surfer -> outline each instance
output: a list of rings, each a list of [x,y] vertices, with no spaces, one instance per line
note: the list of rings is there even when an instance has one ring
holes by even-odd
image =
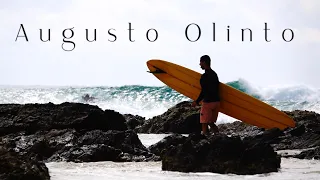
[[[205,70],[205,73],[201,75],[200,83],[201,87],[201,91],[197,99],[192,104],[192,108],[199,104],[202,100],[202,104],[200,114],[200,122],[202,125],[202,134],[208,134],[208,125],[210,126],[210,130],[216,134],[219,133],[219,130],[215,123],[216,123],[218,116],[220,104],[219,87],[219,79],[217,73],[213,70],[210,68],[211,61],[210,57],[207,55],[203,55],[200,59],[200,65],[201,69]]]
[[[86,95],[82,96],[82,99],[87,102],[87,101],[91,101],[91,100],[95,99],[95,98],[91,96],[91,98],[89,94],[85,94]]]

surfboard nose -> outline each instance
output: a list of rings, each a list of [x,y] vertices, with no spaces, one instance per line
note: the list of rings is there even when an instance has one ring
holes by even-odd
[[[153,64],[157,61],[162,61],[159,59],[151,59],[146,62],[148,64]]]

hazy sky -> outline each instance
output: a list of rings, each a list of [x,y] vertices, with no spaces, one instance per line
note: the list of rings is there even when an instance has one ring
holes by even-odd
[[[218,74],[221,82],[228,82],[242,78],[257,86],[265,86],[295,84],[305,84],[309,86],[320,87],[319,75],[320,69],[320,0],[271,0],[267,1],[247,0],[182,0],[178,1],[166,0],[117,0],[113,1],[105,0],[58,0],[52,1],[28,0],[2,1],[0,8],[0,49],[1,54],[0,63],[0,84],[5,85],[110,85],[138,84],[143,85],[164,85],[147,71],[146,61],[153,58],[167,60],[187,67],[202,73],[199,64],[199,57],[207,53],[212,59],[212,67]],[[197,24],[201,29],[201,36],[197,42],[189,42],[185,35],[186,27],[192,23]],[[154,42],[149,42],[146,37],[146,31],[151,28],[156,29],[158,33],[158,39]],[[289,27],[294,33],[292,42],[285,42],[282,37],[282,32]],[[71,43],[63,43],[63,30],[73,28],[74,37],[67,39],[71,34],[70,30],[65,31],[66,41],[71,41],[75,43],[75,48],[71,51],[66,51],[61,48],[69,49],[73,47]],[[195,40],[198,35],[197,27],[193,24],[189,29],[188,33],[191,40]],[[245,42],[241,38],[241,28],[250,28],[252,32],[252,42],[250,42],[249,31],[245,32]],[[95,42],[88,42],[86,38],[86,28],[92,41],[94,29],[97,33]],[[42,29],[43,40],[48,40],[48,28],[52,36],[49,42],[40,41],[40,29]],[[23,37],[17,37],[19,31],[20,36],[25,35],[20,27],[22,23],[29,42]],[[265,22],[268,27],[268,43],[265,39]],[[284,37],[290,39],[292,34],[288,29]],[[155,39],[155,32],[150,30],[150,39]],[[213,23],[215,23],[215,41],[213,41]],[[129,23],[131,23],[131,41],[129,37]],[[229,29],[229,43],[227,39],[227,29]],[[111,36],[108,31],[117,37]]]

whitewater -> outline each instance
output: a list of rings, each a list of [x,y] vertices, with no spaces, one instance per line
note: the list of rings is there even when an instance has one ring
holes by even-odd
[[[30,103],[46,103],[51,102],[56,104],[66,102],[73,102],[86,103],[99,106],[103,110],[108,109],[112,109],[123,114],[129,113],[135,115],[139,115],[148,119],[161,114],[168,110],[171,107],[182,101],[190,101],[190,99],[186,97],[166,86],[152,86],[130,85],[126,85],[122,86],[106,86],[86,87],[72,86],[68,87],[30,86],[0,86],[0,103],[17,103],[21,104]],[[319,103],[320,99],[320,90],[305,86],[268,87],[256,87],[248,83],[246,80],[241,79],[239,80],[225,83],[239,90],[255,97],[281,110],[308,110],[320,113],[320,107]],[[218,119],[217,123],[233,122],[233,121],[237,120],[220,113]],[[90,102],[85,102],[82,98],[86,93],[96,98]]]
[[[46,86],[0,86],[0,104],[16,103],[20,104],[31,103],[46,103],[51,102],[57,104],[65,102],[74,102],[85,103],[96,105],[102,109],[112,109],[123,114],[128,114],[139,115],[148,119],[165,112],[171,107],[182,101],[189,101],[191,100],[166,86],[152,86],[130,85],[122,86],[108,86],[82,87],[78,86],[60,87],[56,86],[52,87]],[[180,179],[190,180],[195,179],[276,179],[281,180],[290,179],[320,179],[320,160],[303,160],[291,158],[281,158],[281,167],[280,172],[254,175],[242,175],[206,173],[186,173],[163,171],[161,169],[161,162],[108,162],[73,163],[71,162],[56,162],[46,163],[52,180],[75,180],[130,179],[134,180],[143,179],[165,179],[167,180]],[[320,114],[320,90],[305,86],[263,87],[256,87],[241,79],[226,84],[257,98],[281,110],[305,110],[314,111]],[[159,141],[169,134],[138,134],[141,141],[146,147]],[[236,121],[237,120],[220,113],[218,119],[217,124]],[[91,102],[85,102],[81,97],[86,94],[96,98]],[[277,152],[280,153],[297,153],[302,150],[291,151]]]

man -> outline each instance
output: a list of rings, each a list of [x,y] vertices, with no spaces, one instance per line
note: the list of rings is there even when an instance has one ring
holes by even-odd
[[[200,101],[202,101],[202,105],[200,113],[200,122],[202,125],[202,134],[208,134],[208,126],[209,124],[211,130],[215,133],[219,133],[218,127],[215,124],[216,121],[218,117],[219,109],[220,105],[219,86],[219,80],[218,76],[215,71],[211,69],[210,64],[211,64],[211,60],[209,56],[205,55],[200,58],[200,67],[206,72],[201,76],[200,83],[201,87],[201,91],[196,101],[195,100],[192,104],[193,107],[197,105],[199,105]]]
[[[91,98],[89,94],[85,94],[85,96],[82,96],[83,100],[87,102],[90,101],[92,101],[94,98],[95,100],[95,98],[91,96]]]

